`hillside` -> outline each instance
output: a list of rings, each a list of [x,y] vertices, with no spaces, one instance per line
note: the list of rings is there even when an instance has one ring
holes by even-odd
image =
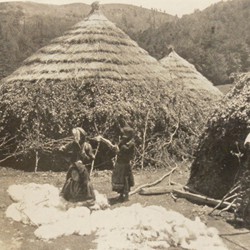
[[[79,21],[86,17],[90,10],[90,6],[82,3],[63,5],[52,5],[40,4],[29,2],[9,2],[0,4],[0,79],[8,75],[20,66],[21,62],[26,58],[32,54],[38,49],[47,44],[52,39],[61,35],[66,30]],[[114,4],[102,5],[103,12],[106,16],[119,27],[132,37],[139,32],[142,32],[151,27],[157,28],[164,23],[169,21],[175,19],[173,16],[156,11],[130,5]]]
[[[181,19],[177,19],[170,23],[166,23],[156,30],[151,28],[137,35],[137,40],[140,46],[147,50],[153,56],[159,59],[168,54],[168,49],[169,45],[173,45],[178,54],[195,65],[198,70],[216,85],[228,83],[228,76],[233,72],[244,72],[250,69],[250,15],[250,0],[232,0],[225,2],[220,2],[209,7],[203,11],[196,11],[192,14],[183,16]]]

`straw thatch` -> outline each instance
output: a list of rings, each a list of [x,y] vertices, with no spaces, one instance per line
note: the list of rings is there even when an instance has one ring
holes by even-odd
[[[162,159],[167,155],[174,155],[178,157],[188,156],[193,153],[194,141],[202,126],[207,113],[214,104],[214,96],[204,98],[201,92],[185,90],[176,82],[172,80],[167,71],[152,57],[112,23],[105,18],[99,10],[95,9],[86,19],[76,25],[61,37],[55,39],[47,46],[42,48],[24,62],[23,66],[1,82],[0,90],[0,137],[3,141],[2,145],[9,145],[1,152],[1,158],[12,153],[30,154],[36,152],[51,152],[51,148],[58,147],[58,139],[69,136],[71,129],[76,126],[83,126],[90,136],[100,133],[114,141],[118,136],[119,124],[126,123],[132,126],[136,130],[138,147],[136,163],[162,165]]]
[[[43,48],[27,59],[21,67],[5,80],[8,84],[28,81],[34,83],[42,81],[65,81],[69,79],[75,78],[83,80],[89,80],[97,77],[115,81],[149,81],[156,78],[161,78],[162,69],[158,65],[155,59],[148,56],[148,53],[142,49],[124,33],[97,11],[76,25],[62,36],[52,41],[49,46]]]
[[[238,182],[242,183],[245,181],[242,179],[246,172],[250,170],[249,153],[243,145],[246,137],[250,131],[250,73],[240,75],[235,86],[224,98],[222,103],[210,118],[207,124],[207,128],[201,138],[196,157],[192,165],[189,185],[191,186],[200,192],[215,198],[221,198]],[[244,188],[245,190],[250,189],[250,176],[249,174],[247,187]]]
[[[172,78],[180,81],[180,84],[184,84],[185,88],[200,90],[204,92],[206,96],[210,94],[220,97],[222,94],[219,90],[218,88],[214,87],[212,83],[199,72],[196,70],[195,66],[188,62],[188,61],[181,57],[172,49],[172,50],[169,55],[161,59],[160,62],[170,73]]]

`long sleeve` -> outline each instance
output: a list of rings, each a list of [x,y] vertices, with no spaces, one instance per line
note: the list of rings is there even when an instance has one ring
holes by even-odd
[[[119,149],[120,149],[119,153],[118,154],[118,159],[120,162],[120,160],[125,162],[129,162],[133,158],[135,149],[135,145],[133,141],[131,141],[125,144],[120,145]]]

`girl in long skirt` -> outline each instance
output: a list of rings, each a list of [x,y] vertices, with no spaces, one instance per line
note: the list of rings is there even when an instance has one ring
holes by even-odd
[[[107,144],[116,154],[116,163],[115,163],[112,175],[112,190],[120,194],[119,198],[122,200],[128,200],[128,197],[130,189],[134,184],[134,180],[131,163],[130,163],[134,156],[135,149],[135,145],[133,137],[134,137],[134,132],[132,128],[129,127],[125,127],[120,130],[122,134],[120,143],[117,145],[113,144],[108,140],[99,135],[95,138],[97,141],[101,141]]]
[[[77,203],[81,204],[79,205],[89,206],[93,205],[95,201],[95,196],[92,184],[91,184],[89,176],[88,171],[81,161],[79,161],[72,164],[69,169],[66,176],[66,181],[64,185],[60,194],[64,199],[70,202]]]

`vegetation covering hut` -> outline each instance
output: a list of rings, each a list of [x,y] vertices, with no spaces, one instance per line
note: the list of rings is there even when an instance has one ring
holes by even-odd
[[[201,137],[195,160],[193,162],[191,169],[191,173],[188,184],[198,191],[213,198],[221,198],[229,192],[233,188],[239,186],[236,192],[240,193],[239,206],[244,210],[247,204],[249,210],[247,215],[250,222],[250,170],[249,153],[243,145],[247,135],[250,131],[250,72],[240,75],[236,81],[235,87],[226,95],[222,102],[210,118],[207,124],[205,131]]]
[[[199,90],[203,92],[204,96],[213,95],[218,97],[219,99],[222,95],[218,88],[215,87],[212,82],[211,82],[199,72],[196,70],[195,66],[177,54],[174,50],[175,49],[171,49],[171,51],[168,56],[165,57],[160,60],[160,63],[168,70],[171,75],[172,78],[180,82],[186,88],[192,89]]]
[[[53,40],[49,45],[38,50],[35,54],[24,61],[23,65],[0,83],[0,156],[3,161],[7,159],[22,159],[27,164],[27,159],[31,159],[30,166],[35,164],[40,168],[55,168],[59,165],[54,158],[53,150],[63,143],[73,127],[79,126],[85,129],[90,137],[100,133],[114,141],[118,139],[119,123],[126,123],[134,128],[136,132],[137,155],[135,159],[135,164],[149,164],[164,165],[163,159],[167,159],[166,156],[186,157],[192,154],[195,139],[203,124],[208,111],[214,104],[213,96],[205,100],[200,94],[193,91],[183,90],[178,83],[173,82],[165,69],[160,65],[158,61],[150,56],[100,12],[98,5],[94,4],[91,14],[84,20],[76,25],[62,36]],[[49,159],[54,159],[46,162],[42,160],[45,156]]]

